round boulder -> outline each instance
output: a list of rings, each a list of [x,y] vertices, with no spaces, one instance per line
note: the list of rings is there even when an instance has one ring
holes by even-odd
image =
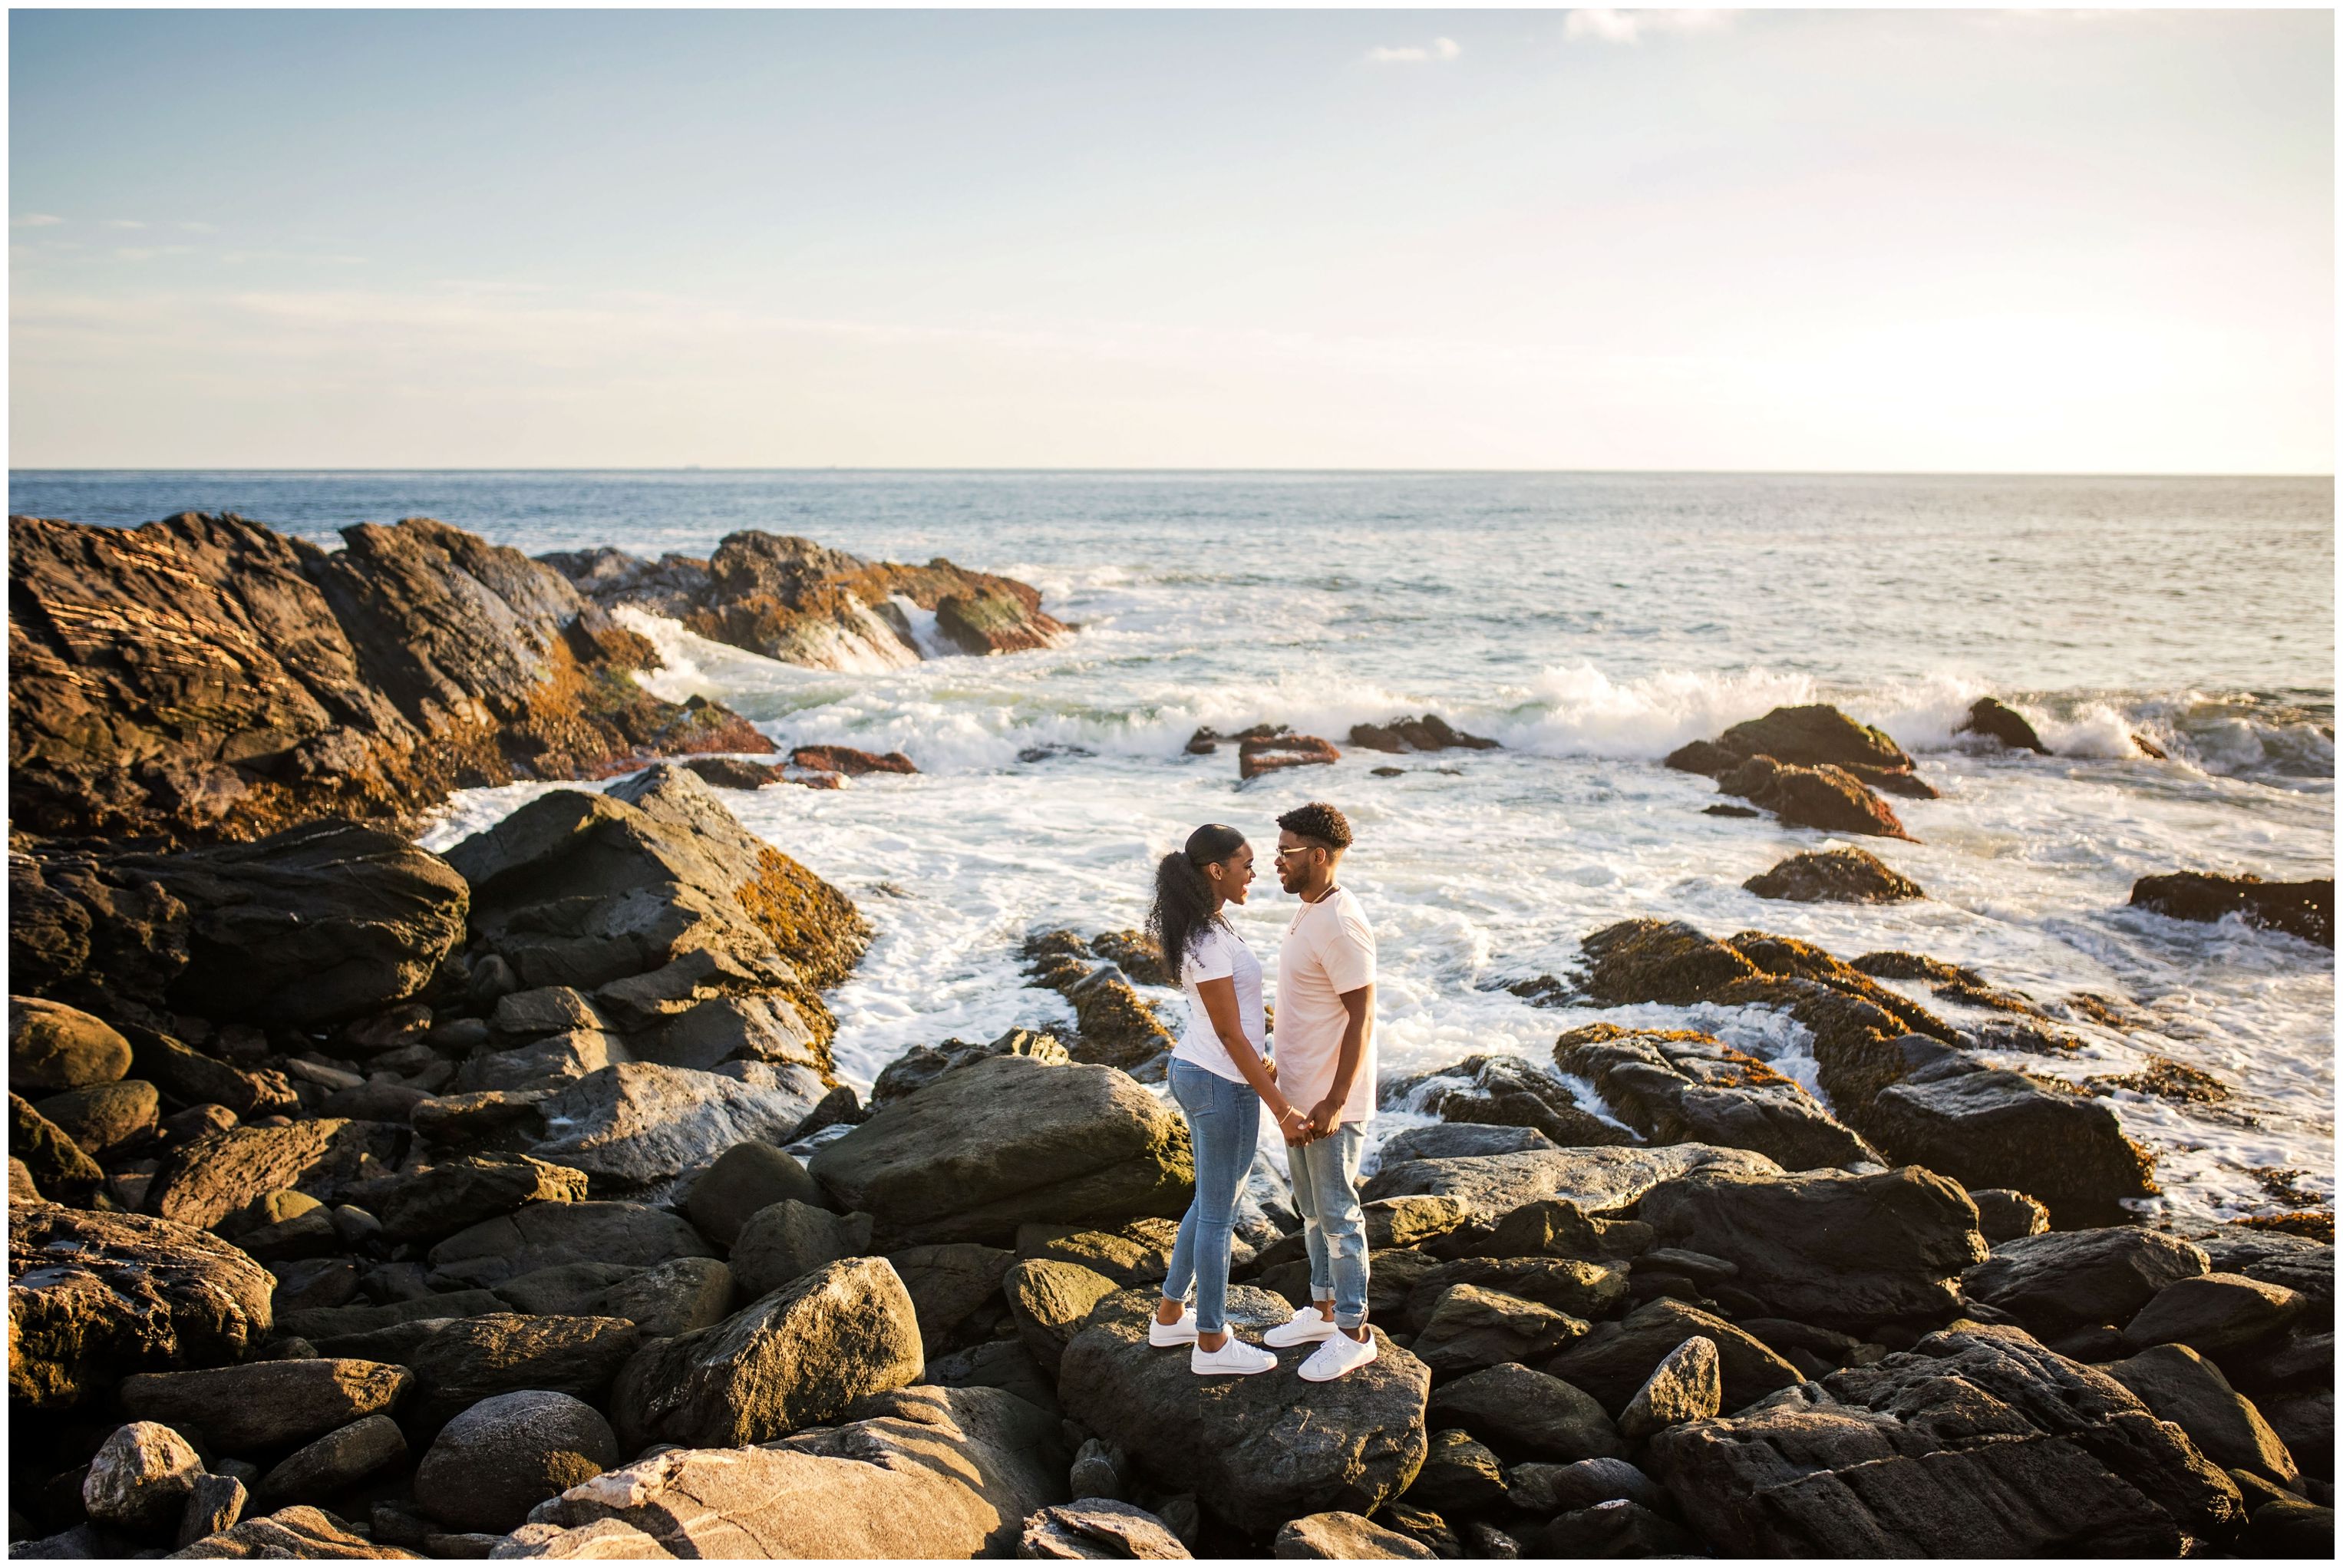
[[[13,995],[9,1000],[10,1086],[20,1092],[68,1090],[119,1081],[131,1070],[131,1051],[127,1040],[109,1025],[92,1015],[53,1001]]]
[[[519,1525],[536,1504],[618,1464],[620,1455],[616,1436],[607,1420],[592,1407],[568,1394],[535,1390],[502,1394],[472,1405],[444,1427],[418,1468],[414,1482],[416,1500],[425,1512],[457,1532],[507,1533]]]

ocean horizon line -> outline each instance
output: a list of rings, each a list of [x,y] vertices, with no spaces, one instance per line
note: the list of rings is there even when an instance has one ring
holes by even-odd
[[[1220,467],[844,466],[652,466],[355,467],[11,467],[9,476],[196,475],[272,475],[293,476],[435,474],[623,475],[652,474],[952,476],[1236,476],[1532,477],[1668,478],[1808,478],[2080,480],[2323,480],[2332,484],[2334,473],[2276,471],[2169,471],[1976,469],[1648,468]]]

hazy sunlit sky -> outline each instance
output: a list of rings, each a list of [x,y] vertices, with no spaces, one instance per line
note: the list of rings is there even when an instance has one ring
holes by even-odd
[[[15,12],[10,14],[11,461],[15,467],[1270,467],[2330,472],[2333,423],[2333,44],[2328,13],[973,12]]]

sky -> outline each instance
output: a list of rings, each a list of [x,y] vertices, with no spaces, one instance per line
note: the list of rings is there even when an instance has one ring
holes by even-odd
[[[2328,12],[16,12],[9,14],[10,465],[21,467],[1265,467],[2331,473],[2334,427],[2333,16]]]

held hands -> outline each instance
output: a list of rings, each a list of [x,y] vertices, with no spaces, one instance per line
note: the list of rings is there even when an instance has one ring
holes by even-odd
[[[1331,1095],[1322,1101],[1311,1111],[1306,1120],[1306,1136],[1299,1141],[1310,1141],[1331,1135],[1340,1123],[1343,1104],[1341,1099]]]
[[[1310,1122],[1306,1114],[1288,1103],[1276,1110],[1279,1131],[1289,1147],[1297,1146],[1311,1141]]]

